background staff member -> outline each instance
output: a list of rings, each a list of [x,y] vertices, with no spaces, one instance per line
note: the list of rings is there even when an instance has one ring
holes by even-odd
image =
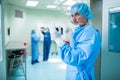
[[[40,37],[37,36],[35,30],[32,30],[31,33],[31,49],[32,55],[31,64],[34,64],[39,62],[38,59],[39,53],[38,42],[40,41]]]
[[[43,61],[47,61],[49,58],[50,49],[51,45],[51,37],[50,33],[49,28],[44,28],[42,31],[42,33],[44,36],[43,49]]]

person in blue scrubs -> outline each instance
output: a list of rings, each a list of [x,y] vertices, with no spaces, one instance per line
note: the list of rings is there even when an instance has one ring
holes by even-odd
[[[44,36],[43,49],[43,61],[48,61],[49,57],[50,50],[51,44],[51,35],[49,29],[50,28],[45,28],[42,32],[42,33]]]
[[[71,7],[71,11],[72,23],[76,26],[74,26],[72,35],[70,41],[70,45],[64,42],[64,40],[62,40],[61,36],[57,31],[53,31],[53,33],[54,39],[57,44],[59,49],[59,53],[61,54],[61,59],[67,64],[66,73],[66,80],[95,80],[94,71],[94,64],[96,60],[99,53],[100,53],[101,43],[100,34],[98,30],[96,30],[92,23],[89,21],[93,19],[93,16],[91,11],[87,4],[83,3],[76,3]]]
[[[32,57],[31,60],[31,64],[34,64],[40,62],[38,61],[39,55],[39,51],[38,44],[40,40],[40,37],[37,36],[35,30],[32,30],[31,33],[31,53]]]

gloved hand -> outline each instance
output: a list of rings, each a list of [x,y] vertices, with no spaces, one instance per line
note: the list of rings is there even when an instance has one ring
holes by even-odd
[[[68,44],[70,44],[70,40],[71,36],[70,35],[72,35],[72,30],[68,27],[64,29],[63,40]],[[69,34],[69,37],[68,35]]]
[[[55,28],[51,30],[53,31],[51,33],[54,41],[56,42],[57,46],[59,46],[59,47],[63,45],[64,44],[64,40],[63,42],[60,32],[58,32]]]

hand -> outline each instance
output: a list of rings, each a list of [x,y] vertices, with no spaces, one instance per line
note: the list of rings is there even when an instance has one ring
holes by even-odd
[[[64,42],[61,37],[61,35],[55,28],[51,30],[53,31],[51,32],[53,39],[59,47],[60,46],[64,43]]]
[[[57,38],[61,38],[61,34],[54,28],[53,28],[51,33],[53,40],[56,40]]]
[[[68,34],[71,35],[72,33],[71,29],[68,27],[64,29],[64,33],[62,37],[63,40],[67,43],[71,42],[70,41],[71,36],[68,36]]]

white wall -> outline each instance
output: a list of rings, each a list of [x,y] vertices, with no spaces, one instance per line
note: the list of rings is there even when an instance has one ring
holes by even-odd
[[[59,11],[49,10],[33,9],[26,8],[15,6],[16,5],[7,4],[6,11],[5,9],[6,17],[5,15],[6,19],[5,32],[6,33],[5,38],[6,43],[10,40],[17,41],[21,41],[25,42],[24,41],[28,43],[28,49],[29,47],[28,51],[29,49],[28,53],[30,53],[30,37],[31,29],[36,29],[36,26],[42,24],[47,25],[49,28],[52,24],[53,27],[54,23],[60,25],[62,25],[64,27],[69,27],[73,24],[70,23],[71,19],[71,17],[66,15]],[[15,10],[19,10],[23,11],[23,18],[15,18]],[[10,27],[11,31],[11,35],[9,36],[7,36],[7,28]]]
[[[1,28],[1,32],[2,36],[1,35],[2,39],[1,37],[2,40],[2,44],[1,42],[0,45],[2,45],[2,61],[0,61],[0,80],[7,80],[6,66],[6,59],[5,48],[4,44],[5,46],[4,42],[5,44],[4,37],[4,0],[0,0],[1,4],[0,2],[0,5],[2,5],[2,10],[0,14],[1,18],[0,22],[1,20],[1,26],[0,24]]]
[[[7,42],[8,42],[10,38],[7,33],[7,30],[10,26],[10,17],[11,17],[8,13],[10,12],[10,8],[9,5],[5,5],[5,10],[4,8],[5,16],[4,14],[5,21],[5,25],[4,23],[5,27],[5,44],[7,44]]]

